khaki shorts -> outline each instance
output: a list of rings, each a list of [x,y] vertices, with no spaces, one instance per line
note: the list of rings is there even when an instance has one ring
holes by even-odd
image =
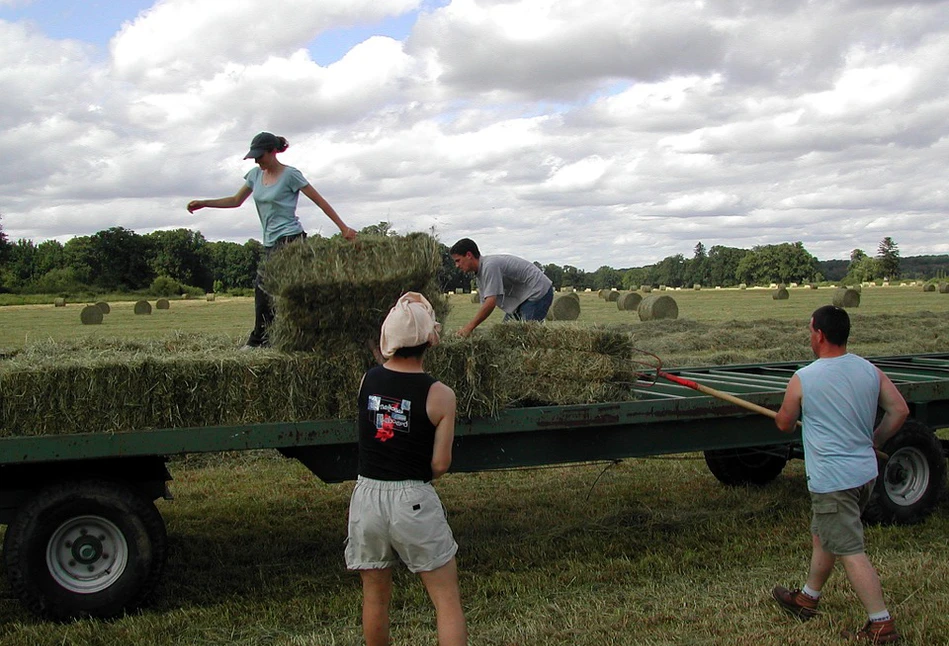
[[[420,481],[380,481],[359,476],[351,498],[345,554],[347,568],[351,570],[386,569],[394,566],[401,560],[414,573],[434,570],[447,564],[456,554],[458,547],[447,521],[447,514],[431,484]]]
[[[862,486],[842,491],[826,493],[811,493],[812,509],[811,533],[818,537],[824,549],[837,556],[848,556],[864,552],[864,535],[861,514],[868,503],[874,487],[875,478]]]

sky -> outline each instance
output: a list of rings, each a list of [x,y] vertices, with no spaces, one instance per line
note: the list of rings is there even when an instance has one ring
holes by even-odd
[[[880,241],[889,235],[903,256],[949,252],[947,171],[949,155],[949,0],[922,2],[883,0],[314,0],[0,0],[0,158],[7,160],[0,178],[0,224],[9,239],[65,240],[119,225],[143,234],[159,229],[191,228],[213,241],[261,239],[260,224],[251,199],[238,209],[185,210],[189,199],[233,196],[254,164],[242,158],[256,132],[269,131],[290,140],[282,162],[297,167],[353,229],[387,221],[396,232],[432,231],[445,245],[469,236],[487,253],[511,253],[544,264],[569,265],[587,270],[644,266],[678,253],[690,258],[697,243],[743,248],[799,241],[820,260],[847,259],[855,248],[875,256]],[[310,234],[333,235],[337,227],[303,196],[297,214]]]

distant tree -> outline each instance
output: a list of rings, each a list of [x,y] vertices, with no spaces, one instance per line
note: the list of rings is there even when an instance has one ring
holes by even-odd
[[[682,254],[677,254],[665,258],[657,264],[655,268],[656,274],[656,283],[672,287],[680,287],[684,284],[686,264],[685,259]]]
[[[708,284],[715,286],[735,286],[738,282],[737,271],[740,261],[750,252],[745,249],[734,248],[716,245],[709,250],[708,257]]]
[[[64,248],[63,244],[56,240],[47,240],[36,246],[36,269],[38,274],[43,275],[51,271],[65,268]]]
[[[36,267],[36,248],[32,241],[27,239],[20,239],[10,246],[6,266],[6,282],[10,283],[6,286],[15,289],[21,289],[28,286],[38,275]]]
[[[897,245],[891,237],[887,236],[879,243],[878,250],[879,269],[881,273],[880,277],[892,280],[900,279],[900,255]]]
[[[443,292],[453,292],[457,289],[472,290],[472,279],[455,266],[447,245],[439,243],[441,259],[441,265],[437,275],[437,280]],[[360,233],[365,232],[364,228]]]
[[[149,266],[154,275],[169,277],[184,285],[200,287],[206,291],[212,290],[214,280],[209,264],[209,251],[207,242],[202,234],[188,229],[181,228],[172,230],[158,230],[144,236],[148,244],[149,254]]]
[[[9,250],[9,244],[7,236],[3,230],[2,224],[0,224],[0,267],[6,262]],[[0,215],[0,222],[2,222],[2,215]]]
[[[683,281],[685,285],[703,284],[706,285],[710,284],[709,269],[709,260],[704,244],[699,241],[694,248],[694,253],[693,258],[687,261],[684,271]]]
[[[805,250],[802,242],[796,242],[754,247],[740,262],[737,271],[737,276],[741,282],[752,284],[786,283],[793,282],[811,282],[817,278],[817,259]]]
[[[582,270],[569,265],[563,265],[563,284],[575,287],[575,288],[580,290],[588,288],[592,288],[592,282],[587,278],[587,274]]]
[[[91,236],[93,280],[94,284],[105,289],[129,291],[140,289],[149,286],[155,275],[148,262],[148,243],[143,237],[130,230],[120,227],[112,227],[106,230],[100,231]]]
[[[397,235],[395,230],[392,227],[391,223],[387,222],[380,222],[374,225],[370,225],[363,228],[358,232],[361,235],[375,235],[384,237]]]
[[[543,265],[542,270],[547,277],[551,280],[555,289],[559,289],[564,286],[563,280],[564,278],[564,272],[563,268],[555,264]]]
[[[258,263],[263,251],[263,246],[259,241],[251,239],[242,244],[226,241],[208,242],[205,256],[209,272],[213,278],[212,287],[214,282],[219,282],[223,289],[248,289],[253,288]]]
[[[592,275],[592,289],[597,290],[618,288],[622,286],[622,274],[614,268],[607,266],[600,266]]]

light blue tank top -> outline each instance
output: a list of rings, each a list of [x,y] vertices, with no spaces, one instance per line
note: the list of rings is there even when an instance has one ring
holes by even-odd
[[[300,171],[293,167],[286,166],[277,181],[271,186],[263,185],[262,172],[259,167],[252,168],[245,176],[245,183],[251,189],[262,227],[263,243],[264,247],[271,247],[281,237],[303,233],[304,230],[296,214],[296,210],[300,189],[309,184]]]
[[[879,375],[875,366],[861,357],[849,353],[839,357],[820,359],[797,371],[802,387],[802,409],[805,467],[809,490],[818,494],[850,489],[862,485],[878,475],[877,462],[872,442],[880,390]]]

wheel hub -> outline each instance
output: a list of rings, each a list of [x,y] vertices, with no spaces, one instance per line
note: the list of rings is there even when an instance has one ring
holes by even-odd
[[[81,516],[66,521],[51,535],[47,548],[46,560],[50,575],[61,586],[71,592],[89,594],[104,590],[116,582],[124,572],[128,558],[128,545],[124,535],[118,527],[108,519],[97,516]]]

